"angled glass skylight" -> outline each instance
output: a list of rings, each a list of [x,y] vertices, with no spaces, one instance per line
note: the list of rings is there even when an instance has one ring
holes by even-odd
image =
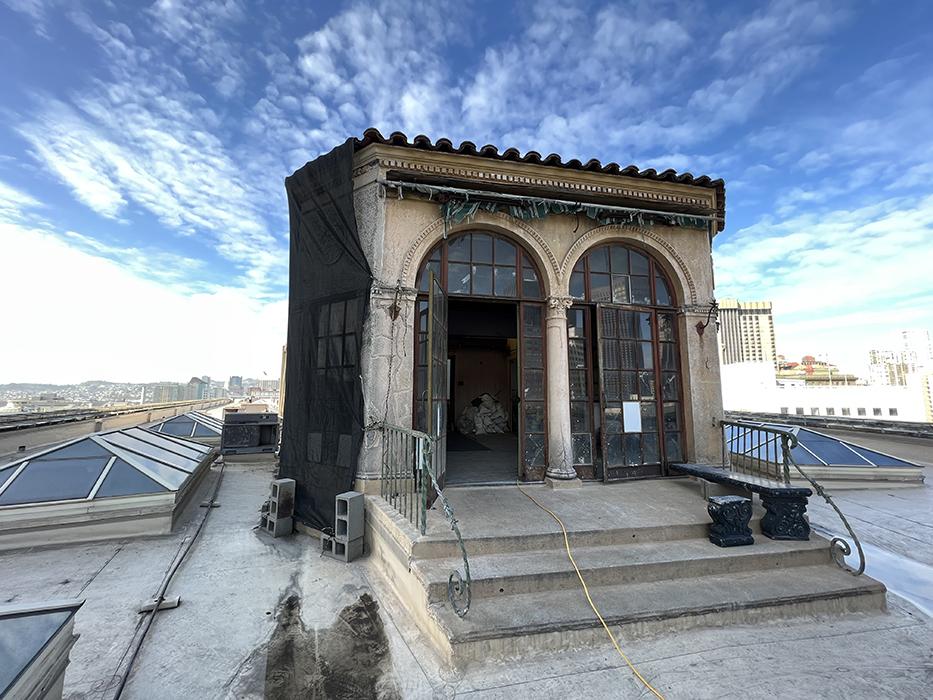
[[[141,428],[130,428],[90,435],[19,460],[0,470],[0,507],[63,501],[86,500],[177,491],[197,468],[208,459],[213,449],[193,441],[157,434]]]
[[[224,422],[214,417],[197,411],[192,411],[181,415],[166,419],[147,429],[159,433],[179,437],[198,437],[205,438],[220,437]]]
[[[791,456],[800,466],[893,467],[920,467],[915,464],[905,460],[873,450],[868,449],[847,441],[798,426],[759,423],[755,426],[780,429],[793,434],[797,437],[798,445],[791,450]],[[774,461],[780,450],[780,441],[773,436],[749,427],[726,425],[726,440],[730,452],[755,458]]]

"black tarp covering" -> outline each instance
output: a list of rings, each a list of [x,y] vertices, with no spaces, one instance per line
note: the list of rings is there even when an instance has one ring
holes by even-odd
[[[360,350],[372,276],[358,236],[353,202],[352,165],[354,143],[352,139],[306,165],[285,180],[290,218],[289,307],[285,401],[280,459],[280,477],[296,479],[296,518],[316,528],[334,528],[335,496],[352,488],[363,435],[363,402],[361,382]]]

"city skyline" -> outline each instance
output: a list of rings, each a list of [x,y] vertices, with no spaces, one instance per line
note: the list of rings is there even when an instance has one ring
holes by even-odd
[[[89,377],[156,381],[194,364],[223,376],[240,371],[277,377],[287,318],[287,209],[282,179],[308,160],[370,126],[498,146],[665,169],[725,178],[728,202],[726,229],[714,241],[718,298],[772,299],[784,354],[825,353],[845,367],[860,368],[875,338],[908,327],[933,328],[933,282],[925,262],[933,256],[933,199],[928,186],[933,158],[933,71],[921,27],[933,26],[933,6],[920,2],[853,6],[835,2],[708,3],[703,7],[540,2],[525,11],[499,4],[343,3],[250,9],[238,2],[187,4],[156,1],[150,8],[6,0],[0,7],[0,58],[19,69],[7,76],[3,90],[7,118],[0,130],[0,230],[7,255],[0,295],[29,302],[11,305],[6,320],[18,341],[0,344],[0,380],[80,381]],[[415,28],[426,21],[438,30],[426,38]],[[68,340],[68,360],[61,361],[62,338]]]

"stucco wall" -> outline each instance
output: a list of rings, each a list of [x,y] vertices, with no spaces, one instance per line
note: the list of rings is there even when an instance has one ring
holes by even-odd
[[[720,433],[715,424],[722,414],[717,338],[713,324],[701,336],[694,327],[705,320],[709,304],[714,297],[710,241],[706,230],[665,226],[601,226],[584,216],[554,215],[526,222],[502,213],[479,212],[471,221],[446,227],[437,203],[406,195],[402,198],[373,181],[386,175],[378,165],[362,171],[357,180],[358,200],[357,222],[378,283],[374,293],[363,353],[364,381],[368,417],[387,420],[402,426],[411,426],[411,407],[414,295],[417,271],[426,253],[445,236],[472,229],[494,230],[518,240],[537,261],[546,297],[568,297],[570,273],[576,261],[594,246],[615,240],[647,251],[664,267],[677,288],[683,367],[687,457],[693,461],[714,463],[721,460]],[[376,436],[368,437],[360,475],[375,476],[379,471]],[[386,411],[386,380],[392,382]]]

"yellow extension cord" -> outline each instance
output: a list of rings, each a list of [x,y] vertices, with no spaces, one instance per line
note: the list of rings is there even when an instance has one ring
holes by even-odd
[[[663,696],[642,676],[621,648],[613,634],[591,598],[587,585],[572,555],[566,528],[560,517],[539,502],[522,488],[520,484],[516,483],[518,490],[540,508],[552,517],[559,525],[562,532],[567,555],[579,579],[588,602],[590,606],[602,625],[618,653],[623,660],[642,684],[660,700],[665,700]]]

